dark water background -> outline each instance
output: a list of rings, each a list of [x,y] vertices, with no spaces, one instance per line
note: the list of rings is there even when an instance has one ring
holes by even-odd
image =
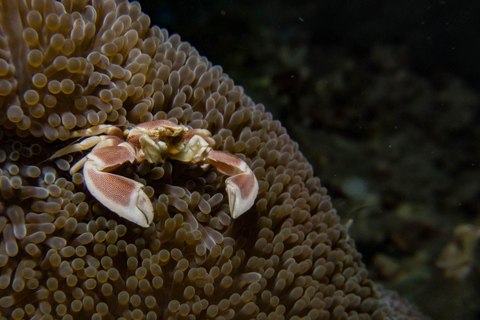
[[[332,197],[343,223],[351,223],[350,232],[364,258],[371,278],[401,293],[434,319],[480,319],[480,248],[477,244],[480,234],[480,108],[480,18],[480,1],[428,1],[424,0],[384,1],[268,1],[141,1],[143,10],[151,17],[152,23],[168,29],[170,33],[178,33],[215,64],[219,64],[257,103],[261,103],[280,120],[312,164]]]

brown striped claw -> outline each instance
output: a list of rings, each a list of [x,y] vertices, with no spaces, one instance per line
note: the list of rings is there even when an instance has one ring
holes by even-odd
[[[77,132],[77,136],[107,133],[108,135],[90,137],[56,152],[50,159],[56,158],[72,152],[86,150],[94,146],[89,154],[72,167],[69,173],[77,172],[83,165],[83,174],[87,188],[94,197],[106,207],[120,216],[143,227],[148,227],[153,220],[154,213],[152,204],[148,197],[143,190],[144,185],[138,182],[110,172],[127,163],[139,163],[146,161],[153,163],[162,163],[167,159],[177,160],[188,163],[205,164],[210,164],[221,173],[230,176],[226,181],[226,187],[231,215],[235,219],[252,207],[258,193],[258,183],[254,174],[247,164],[239,158],[229,153],[212,149],[214,142],[209,131],[202,129],[193,129],[165,120],[156,120],[131,127],[123,132],[124,140],[118,129],[110,126],[100,126]]]
[[[226,187],[231,215],[234,219],[246,212],[253,205],[258,193],[258,183],[254,174],[248,165],[243,161],[237,157],[229,153],[210,149],[208,153],[206,162],[210,163],[221,173],[231,176],[226,181]]]
[[[154,214],[152,204],[150,200],[143,190],[144,185],[136,181],[114,174],[108,172],[117,168],[127,162],[133,163],[135,160],[135,150],[128,143],[124,142],[118,145],[94,150],[86,156],[87,160],[84,165],[83,172],[85,183],[90,193],[106,207],[120,216],[145,228],[149,226],[153,219]]]

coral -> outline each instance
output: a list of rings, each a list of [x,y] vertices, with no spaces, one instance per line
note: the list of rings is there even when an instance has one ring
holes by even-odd
[[[472,225],[464,224],[455,227],[452,241],[447,244],[436,262],[438,267],[443,270],[443,273],[446,278],[461,279],[465,279],[472,270],[474,261],[476,247],[480,237],[480,228]]]
[[[214,66],[186,42],[158,27],[149,28],[149,18],[142,13],[138,4],[124,1],[3,1],[2,6],[0,65],[0,127],[3,135],[0,152],[0,316],[13,318],[61,318],[192,319],[301,319],[417,319],[423,316],[407,312],[410,307],[396,296],[374,286],[353,243],[313,170],[284,129],[260,104],[255,104],[218,66]],[[200,166],[168,161],[157,167],[145,163],[124,167],[121,173],[142,183],[155,208],[154,224],[145,229],[123,220],[103,207],[86,190],[81,172],[71,175],[67,171],[82,155],[70,155],[51,161],[45,160],[63,145],[73,131],[101,124],[125,125],[161,118],[210,131],[218,150],[225,150],[243,159],[253,170],[259,182],[259,194],[254,208],[234,221],[230,218],[224,176],[210,168],[205,171]]]
[[[376,288],[379,293],[380,304],[382,308],[385,312],[387,316],[387,318],[399,320],[416,319],[425,319],[421,312],[419,312],[417,308],[413,306],[399,296],[397,292],[389,290],[385,290],[382,285],[377,285]]]

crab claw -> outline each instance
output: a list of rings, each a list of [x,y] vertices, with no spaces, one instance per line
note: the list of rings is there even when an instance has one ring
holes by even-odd
[[[124,163],[128,162],[133,163],[135,160],[135,154],[133,149],[128,143],[122,143],[117,146],[107,147],[93,151],[87,155],[87,160],[84,165],[83,172],[86,185],[90,193],[100,202],[106,207],[120,216],[145,228],[149,226],[153,219],[153,207],[150,200],[143,190],[144,185],[133,180],[114,174],[107,172],[114,170]]]
[[[259,187],[257,180],[254,174],[247,164],[239,158],[231,154],[224,152],[210,149],[207,157],[206,162],[211,164],[221,173],[232,176],[226,180],[226,188],[229,201],[229,205],[232,218],[237,218],[251,208],[257,196]]]

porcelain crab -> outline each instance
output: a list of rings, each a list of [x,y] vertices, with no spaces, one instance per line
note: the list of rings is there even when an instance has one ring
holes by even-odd
[[[84,130],[71,136],[94,135],[102,132],[107,135],[93,136],[85,139],[78,143],[66,147],[56,152],[50,159],[54,159],[69,153],[94,148],[88,154],[70,169],[70,174],[74,173],[83,167],[84,180],[87,188],[92,195],[106,207],[120,216],[143,227],[148,227],[152,221],[154,216],[152,203],[143,190],[144,185],[138,182],[110,172],[127,163],[139,163],[146,161],[154,164],[163,162],[167,159],[202,165],[211,164],[218,172],[231,176],[226,179],[226,189],[229,201],[230,213],[234,219],[246,212],[253,204],[258,192],[258,182],[253,172],[243,160],[229,153],[212,149],[214,142],[209,131],[204,129],[191,129],[183,125],[177,124],[167,120],[157,120],[139,124],[131,127],[123,132],[117,127],[104,125],[96,128]]]

